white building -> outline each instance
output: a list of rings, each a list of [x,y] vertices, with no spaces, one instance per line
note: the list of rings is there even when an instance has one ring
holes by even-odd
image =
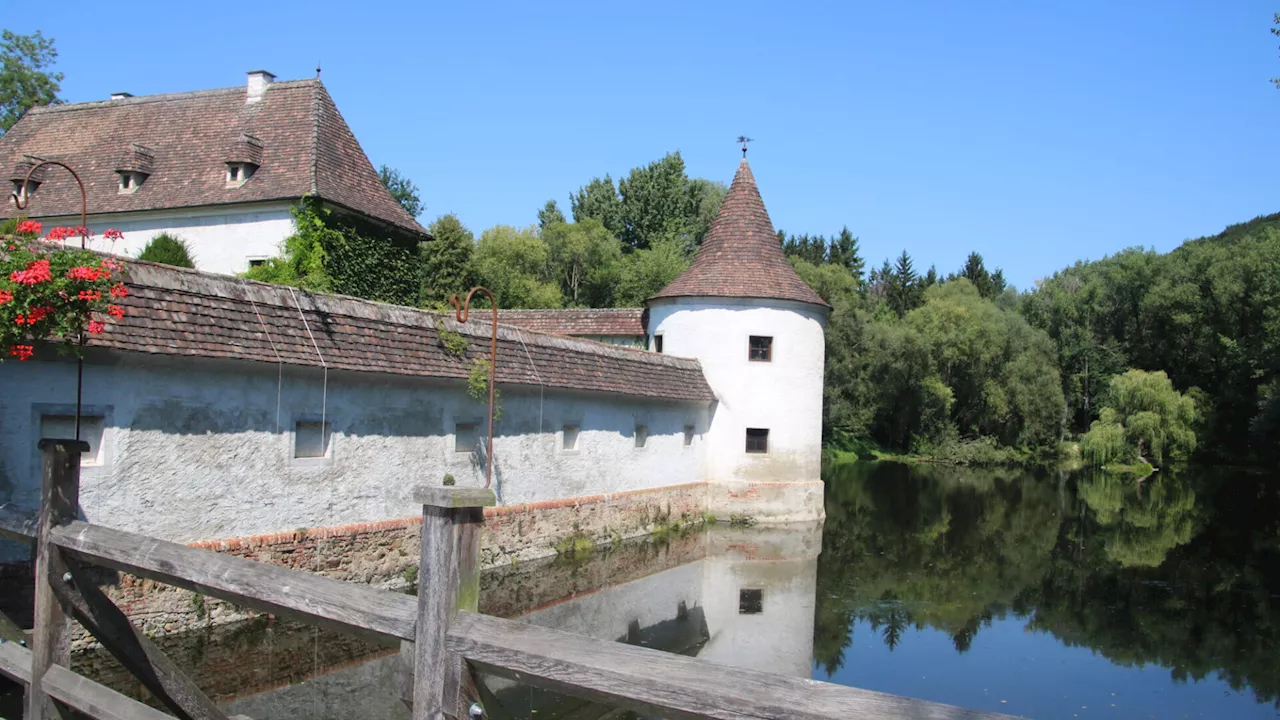
[[[93,522],[182,542],[279,535],[300,528],[328,533],[392,521],[417,524],[413,488],[453,478],[461,486],[484,484],[486,408],[465,390],[476,361],[488,356],[490,329],[478,312],[466,326],[425,311],[132,261],[127,270],[126,317],[91,339],[84,367],[83,436],[92,446],[82,471],[81,512]],[[597,539],[641,533],[661,522],[696,519],[700,513],[750,516],[767,523],[822,518],[820,459],[824,324],[828,308],[793,272],[782,253],[745,160],[695,261],[688,271],[649,301],[650,309],[613,313],[614,328],[649,336],[654,352],[499,325],[497,368],[502,410],[494,436],[495,553],[523,557],[551,552],[557,537],[581,533]],[[38,438],[66,435],[75,410],[76,363],[42,347],[32,361],[0,364],[0,502],[29,511],[39,503]],[[450,350],[449,333],[462,333],[466,349]]]
[[[0,140],[0,168],[28,205],[20,211],[9,198],[0,210],[0,219],[23,215],[51,225],[80,225],[81,195],[72,176],[60,167],[44,166],[24,185],[29,170],[46,160],[62,161],[76,170],[85,185],[88,226],[99,236],[92,248],[134,257],[154,236],[165,232],[188,242],[199,270],[235,274],[280,253],[280,243],[294,231],[290,209],[304,196],[316,196],[335,211],[367,223],[393,241],[413,244],[427,238],[427,231],[397,203],[384,186],[320,80],[276,82],[269,71],[249,72],[247,86],[192,92],[134,97],[121,92],[104,101],[31,108]],[[100,236],[108,227],[123,231],[124,239],[111,245]]]

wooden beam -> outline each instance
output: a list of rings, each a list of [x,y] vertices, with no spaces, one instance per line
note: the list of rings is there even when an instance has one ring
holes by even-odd
[[[60,665],[53,665],[45,672],[42,683],[48,696],[67,706],[99,720],[173,720],[172,716],[119,693],[73,672]],[[0,643],[0,673],[24,684],[30,684],[31,652],[12,643]]]
[[[7,642],[0,642],[0,674],[26,685],[30,683],[30,676],[31,654],[29,650],[15,643]]]
[[[52,543],[52,536],[57,526],[75,519],[78,511],[80,463],[81,454],[89,449],[88,443],[78,440],[42,440],[37,444],[42,453],[42,488],[36,543],[34,621],[31,666],[31,681],[26,688],[26,720],[50,720],[64,716],[45,693],[41,679],[52,665],[69,666],[71,622],[56,599],[48,581],[49,577],[61,577],[66,571],[60,555]]]
[[[181,720],[227,720],[227,718],[181,669],[129,622],[123,612],[98,588],[84,568],[75,560],[66,560],[71,582],[58,578],[49,578],[56,596],[72,614],[144,687]]]
[[[0,642],[9,642],[21,644],[25,644],[26,640],[26,634],[21,627],[4,613],[0,611]]]
[[[7,506],[0,506],[0,536],[19,542],[30,543],[36,537],[38,520],[34,514],[24,513]]]
[[[78,521],[74,521],[51,531],[52,541],[80,561],[103,566],[215,597],[261,612],[271,613],[395,647],[399,640],[413,639],[416,613],[415,598],[273,565],[249,560]]]
[[[418,578],[431,580],[429,584],[419,585],[414,652],[412,707],[412,720],[440,720],[464,716],[464,695],[460,690],[464,671],[462,657],[446,649],[446,632],[460,608],[474,611],[478,605],[479,577],[477,568],[479,529],[483,523],[483,506],[493,500],[492,490],[463,488],[431,488],[429,492],[418,491],[418,497],[425,501]]]
[[[482,670],[534,686],[673,720],[847,720],[852,717],[866,720],[1011,720],[1011,716],[977,711],[799,678],[786,677],[713,664],[705,661],[463,611],[450,628],[447,645]]]

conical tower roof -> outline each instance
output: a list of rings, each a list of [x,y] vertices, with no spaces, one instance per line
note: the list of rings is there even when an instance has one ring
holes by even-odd
[[[650,299],[674,297],[737,297],[790,300],[830,307],[794,271],[784,254],[762,200],[749,165],[744,157],[724,201],[690,267]]]

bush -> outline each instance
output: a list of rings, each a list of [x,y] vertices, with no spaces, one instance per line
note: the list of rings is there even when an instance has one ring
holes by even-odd
[[[185,241],[167,233],[162,233],[152,238],[138,256],[139,260],[186,268],[194,269],[195,265],[189,247]]]

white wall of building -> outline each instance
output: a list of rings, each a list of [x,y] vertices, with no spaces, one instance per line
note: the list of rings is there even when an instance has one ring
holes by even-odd
[[[708,435],[708,481],[796,482],[821,480],[822,409],[826,312],[820,307],[797,302],[725,298],[674,298],[650,301],[650,333],[663,336],[663,353],[699,359],[709,384],[719,400]],[[750,362],[747,345],[751,335],[773,337],[771,362]],[[769,429],[767,454],[750,454],[745,451],[746,428]]]
[[[96,250],[135,257],[152,238],[161,233],[167,233],[186,241],[193,252],[196,269],[221,274],[237,274],[248,270],[250,259],[265,259],[279,254],[282,241],[294,232],[290,202],[274,202],[88,216],[89,228],[96,236],[89,247]],[[79,218],[62,217],[58,218],[41,218],[46,230],[58,225],[79,225]],[[124,240],[109,242],[101,236],[108,229],[120,230],[124,235]],[[71,239],[67,244],[78,244],[78,239]]]
[[[99,465],[82,468],[81,512],[91,522],[177,541],[222,538],[415,516],[422,510],[411,498],[416,485],[441,483],[447,472],[463,487],[484,484],[483,453],[457,451],[456,423],[474,423],[477,450],[484,445],[486,407],[465,394],[462,382],[442,383],[362,373],[329,373],[326,403],[321,369],[285,368],[282,381],[273,365],[126,354],[93,355],[84,367],[85,414],[105,418]],[[707,405],[563,391],[504,387],[503,418],[496,429],[494,485],[503,504],[652,488],[700,480]],[[0,503],[31,511],[38,506],[40,415],[74,413],[75,364],[67,359],[4,363],[0,399]],[[322,416],[332,429],[328,458],[294,458],[294,423],[320,421]],[[575,450],[563,449],[563,426],[580,427]],[[636,426],[647,429],[645,447],[636,447]],[[692,444],[685,445],[685,426],[696,428]],[[15,559],[12,543],[0,561]]]

